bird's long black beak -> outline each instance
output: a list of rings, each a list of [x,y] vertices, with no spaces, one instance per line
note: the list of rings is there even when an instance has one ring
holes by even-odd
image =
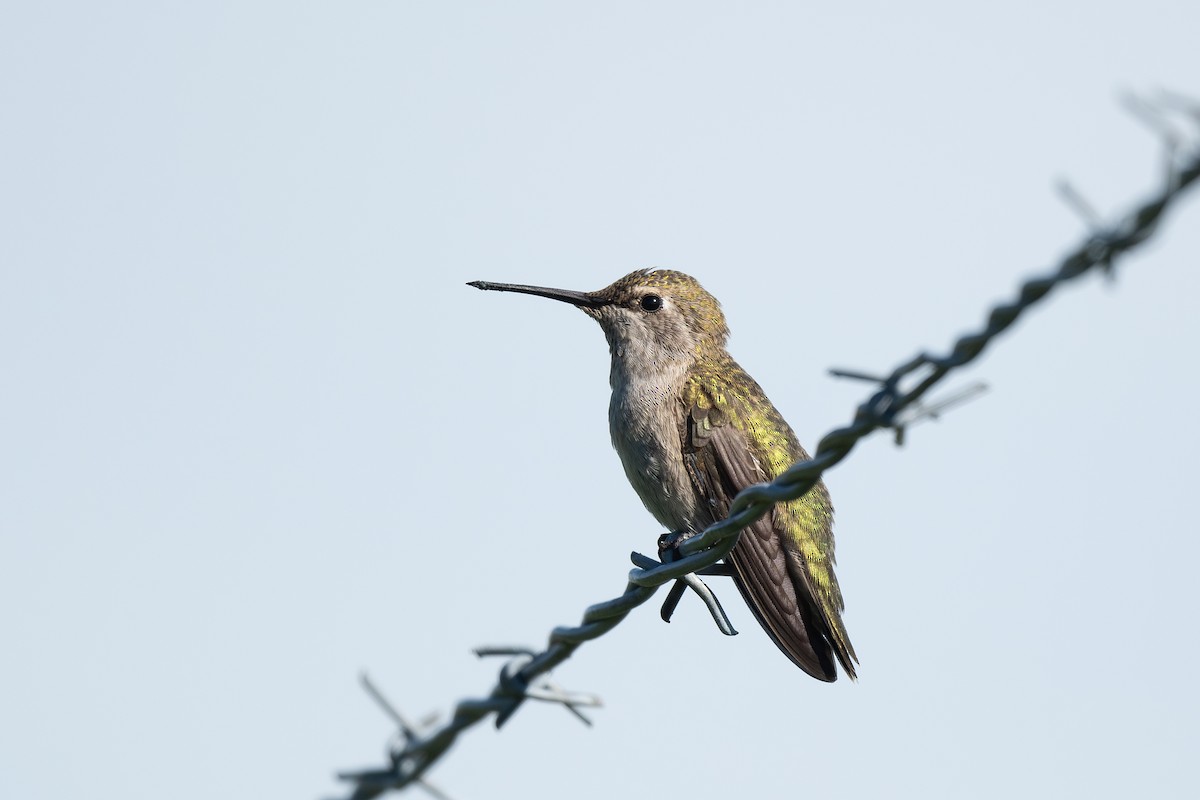
[[[482,290],[489,291],[500,291],[529,294],[569,303],[581,308],[598,308],[608,304],[608,301],[596,297],[587,293],[575,291],[523,285],[500,283],[485,281],[473,281],[466,284]]]

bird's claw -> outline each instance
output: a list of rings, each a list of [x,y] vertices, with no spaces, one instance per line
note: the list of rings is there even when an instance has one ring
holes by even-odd
[[[678,548],[681,543],[696,535],[695,531],[685,530],[663,533],[658,540],[658,552],[660,560],[665,564],[678,559]]]

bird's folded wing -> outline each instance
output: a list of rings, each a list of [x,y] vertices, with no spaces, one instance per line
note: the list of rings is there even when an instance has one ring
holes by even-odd
[[[789,555],[775,526],[773,513],[768,513],[744,530],[728,558],[735,571],[735,583],[760,623],[783,652],[798,666],[813,677],[826,681],[836,680],[837,674],[830,644],[807,574],[788,569]],[[707,502],[714,521],[725,517],[734,496],[748,486],[766,481],[768,477],[754,458],[743,433],[711,409],[694,406],[688,414],[684,458],[690,475],[699,493]]]

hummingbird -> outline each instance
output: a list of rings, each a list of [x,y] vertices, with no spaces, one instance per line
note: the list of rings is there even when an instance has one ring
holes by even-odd
[[[650,513],[674,535],[693,535],[727,516],[732,499],[745,487],[774,479],[797,461],[810,458],[758,384],[734,360],[725,349],[729,331],[719,303],[694,277],[670,269],[637,270],[598,291],[586,292],[483,281],[468,284],[482,290],[523,293],[570,303],[600,323],[611,353],[609,423],[612,442],[629,481]],[[741,532],[738,542],[726,557],[735,585],[765,631],[784,654],[804,672],[822,681],[835,681],[838,663],[853,680],[857,659],[841,618],[844,602],[834,571],[833,507],[826,487],[819,481],[805,496],[779,505]]]

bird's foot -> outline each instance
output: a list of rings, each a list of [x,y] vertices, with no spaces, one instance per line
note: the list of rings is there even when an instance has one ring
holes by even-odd
[[[696,535],[696,531],[686,530],[680,530],[667,533],[661,535],[658,540],[658,551],[660,560],[664,563],[666,563],[679,559],[678,548],[681,543]]]

